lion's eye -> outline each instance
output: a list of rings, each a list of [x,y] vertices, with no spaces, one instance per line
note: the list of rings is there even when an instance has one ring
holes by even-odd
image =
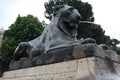
[[[68,9],[71,11],[73,11],[75,9],[72,7]]]
[[[67,10],[67,14],[69,15],[73,12],[74,8],[72,7]]]
[[[71,13],[72,12],[68,10],[66,11],[61,13],[61,16],[66,17],[64,16],[69,16]]]
[[[67,16],[71,15],[74,9],[75,8],[71,7],[70,8],[63,12],[62,13],[61,15],[63,16]]]

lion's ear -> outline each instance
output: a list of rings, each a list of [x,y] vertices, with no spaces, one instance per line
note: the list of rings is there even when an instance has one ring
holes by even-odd
[[[57,13],[57,11],[64,7],[64,5],[57,5],[53,7],[52,6],[53,12],[53,16],[55,17]]]

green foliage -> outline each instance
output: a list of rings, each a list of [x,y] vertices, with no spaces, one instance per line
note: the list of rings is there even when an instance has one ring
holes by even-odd
[[[117,43],[118,45],[120,42],[120,41],[119,41],[116,39],[110,39],[107,43],[107,45],[109,45],[111,49],[116,50],[114,51],[118,51]]]
[[[119,56],[120,54],[120,47],[116,47],[116,50],[115,50]]]
[[[51,20],[53,14],[53,10],[52,7],[54,7],[56,5],[61,5],[65,4],[75,7],[79,12],[82,16],[83,19],[81,20],[90,21],[94,21],[93,13],[92,10],[92,6],[86,2],[87,3],[80,1],[82,0],[48,0],[50,1],[45,3],[46,13],[47,14],[46,17],[47,18]]]
[[[97,44],[106,43],[107,43],[108,40],[109,42],[110,38],[110,37],[105,35],[105,31],[102,29],[100,25],[92,24],[80,24],[78,28],[78,39],[83,38],[92,38],[96,40],[97,42]]]
[[[13,56],[9,53],[14,53],[12,52],[14,48],[15,50],[15,45],[14,47],[15,43],[15,42],[14,38],[10,37],[7,37],[2,41],[1,50],[2,55],[1,53],[2,59],[5,59],[2,61],[9,61],[12,57]],[[3,54],[3,52],[4,52],[4,53]]]
[[[38,18],[31,15],[28,15],[23,17],[22,18],[19,14],[16,20],[9,28],[9,29],[4,32],[4,35],[0,50],[1,50],[1,54],[3,59],[3,61],[9,62],[11,60],[15,49],[18,44],[19,43],[23,41],[28,41],[33,39],[39,36],[39,34],[40,36],[44,28],[43,27],[44,24],[46,23],[42,22],[41,22],[37,19]]]

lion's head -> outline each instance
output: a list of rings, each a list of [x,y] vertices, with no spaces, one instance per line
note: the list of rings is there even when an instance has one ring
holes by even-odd
[[[77,32],[76,33],[78,25],[82,18],[82,16],[80,14],[74,7],[66,5],[58,5],[54,7],[54,17],[59,17],[58,27],[59,25],[61,29],[62,27],[62,30],[66,32],[72,36],[76,36]]]

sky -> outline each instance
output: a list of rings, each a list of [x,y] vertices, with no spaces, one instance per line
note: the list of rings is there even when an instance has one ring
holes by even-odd
[[[44,6],[44,2],[46,2],[49,0],[0,0],[0,28],[2,28],[6,30],[7,30],[10,25],[15,22],[16,19],[19,14],[22,16],[26,16],[26,15],[30,14],[36,17],[41,21],[46,21],[46,23],[49,23],[49,19],[48,21],[44,16],[44,12],[45,10]],[[119,7],[120,9],[120,0],[82,0],[83,2],[87,2],[91,4],[93,8],[94,18],[95,16],[95,22],[96,24],[100,24],[103,29],[105,30],[105,34],[111,37],[111,38],[115,38],[119,40],[120,40],[120,12]]]

